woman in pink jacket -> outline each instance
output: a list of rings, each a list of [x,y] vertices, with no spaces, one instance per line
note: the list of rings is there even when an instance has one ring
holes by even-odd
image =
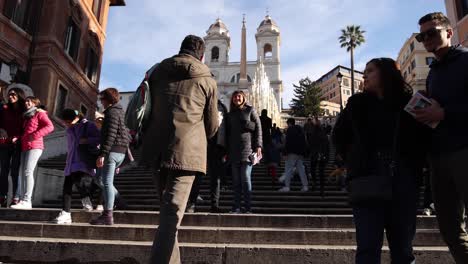
[[[23,134],[21,140],[21,156],[20,179],[16,194],[20,196],[20,201],[18,204],[11,206],[11,208],[18,209],[31,209],[32,207],[31,200],[34,187],[34,171],[38,161],[43,152],[44,146],[43,136],[44,137],[53,131],[54,127],[48,116],[46,111],[37,108],[41,101],[38,98],[30,96],[25,99],[25,104],[26,110],[23,115],[24,121]]]

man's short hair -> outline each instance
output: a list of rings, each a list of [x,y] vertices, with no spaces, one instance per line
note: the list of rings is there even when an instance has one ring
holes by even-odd
[[[117,89],[115,88],[107,88],[99,93],[99,95],[109,103],[112,104],[117,104],[120,100],[120,95]]]
[[[189,35],[184,38],[180,49],[179,54],[188,54],[193,56],[200,60],[201,60],[204,54],[205,50],[205,44],[202,38],[199,37],[194,35]]]
[[[446,16],[441,12],[433,12],[435,13],[431,13],[424,15],[426,16],[421,17],[418,23],[421,25],[425,23],[430,21],[434,21],[439,25],[447,28],[451,28],[451,24],[450,21],[447,16]]]
[[[295,119],[294,118],[290,118],[287,120],[287,124],[295,125]]]

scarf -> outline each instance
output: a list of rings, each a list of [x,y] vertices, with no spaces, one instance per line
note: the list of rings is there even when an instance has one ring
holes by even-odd
[[[24,112],[23,115],[26,118],[32,118],[35,114],[37,110],[37,107],[33,107],[29,109]]]

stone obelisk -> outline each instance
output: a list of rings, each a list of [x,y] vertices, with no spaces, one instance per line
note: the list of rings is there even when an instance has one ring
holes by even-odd
[[[241,35],[242,37],[241,42],[242,40],[241,47],[241,57],[240,70],[239,89],[245,91],[243,92],[248,92],[248,88],[247,71],[247,65],[246,36],[246,27],[245,22],[246,24],[245,17],[245,13],[243,16],[242,34]]]

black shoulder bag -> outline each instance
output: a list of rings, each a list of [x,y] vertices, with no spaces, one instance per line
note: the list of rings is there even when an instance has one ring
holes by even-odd
[[[396,120],[396,124],[394,132],[392,151],[391,153],[379,152],[376,153],[377,157],[375,157],[376,164],[375,165],[375,170],[367,175],[360,175],[352,179],[351,179],[349,187],[349,195],[350,203],[354,205],[358,204],[375,203],[391,201],[393,193],[393,178],[397,171],[397,162],[396,162],[398,150],[397,151],[398,140],[398,136],[400,125],[400,112],[397,113]],[[353,130],[356,134],[358,147],[360,146],[362,154],[365,154],[364,148],[360,139],[356,125],[353,124]]]

